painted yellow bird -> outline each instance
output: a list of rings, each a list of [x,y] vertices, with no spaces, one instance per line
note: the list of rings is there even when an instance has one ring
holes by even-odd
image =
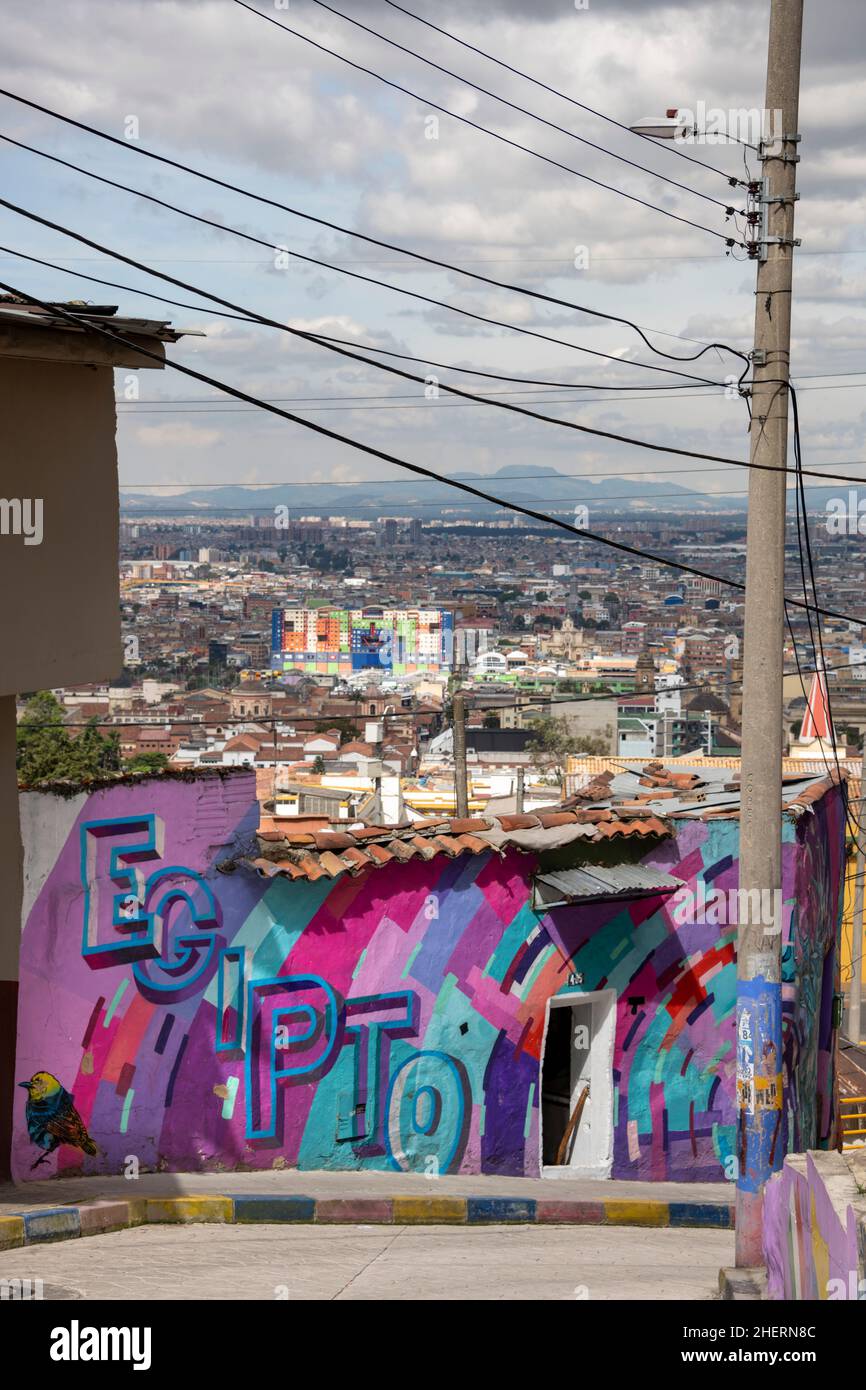
[[[69,1144],[91,1155],[99,1152],[74,1105],[74,1096],[66,1090],[56,1076],[46,1071],[34,1073],[30,1080],[18,1084],[29,1092],[25,1111],[29,1138],[44,1151],[31,1166],[31,1170],[42,1163],[60,1144]]]

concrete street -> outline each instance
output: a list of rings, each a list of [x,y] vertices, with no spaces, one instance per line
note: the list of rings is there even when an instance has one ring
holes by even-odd
[[[732,1231],[619,1227],[493,1226],[486,1227],[272,1226],[193,1225],[185,1227],[143,1226],[112,1234],[14,1250],[0,1255],[0,1278],[42,1278],[48,1297],[63,1288],[86,1299],[145,1300],[155,1299],[457,1300],[707,1300],[716,1296],[719,1267],[733,1263],[734,1240]]]

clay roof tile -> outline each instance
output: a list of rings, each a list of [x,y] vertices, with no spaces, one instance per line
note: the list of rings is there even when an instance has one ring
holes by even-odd
[[[515,830],[537,828],[541,824],[535,815],[523,813],[502,815],[497,817],[499,824],[504,831],[509,832]]]

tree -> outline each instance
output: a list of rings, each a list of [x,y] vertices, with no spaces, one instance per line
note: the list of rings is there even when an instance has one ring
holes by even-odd
[[[28,700],[17,730],[17,766],[20,780],[28,785],[53,778],[69,776],[70,737],[62,722],[64,709],[50,692],[39,692]]]
[[[96,719],[91,719],[78,738],[72,739],[63,722],[64,708],[50,692],[39,692],[28,700],[17,730],[17,764],[19,780],[28,786],[52,780],[84,781],[119,771],[122,766],[117,732],[101,735]]]
[[[315,757],[312,768],[313,772],[318,775],[324,775],[326,768],[323,756],[320,754]]]
[[[130,772],[159,772],[168,766],[168,758],[166,754],[154,751],[142,752],[125,762],[124,769]]]
[[[571,735],[568,718],[564,717],[553,717],[540,721],[535,721],[535,736],[527,744],[527,750],[536,756],[538,764],[545,772],[545,779],[551,783],[560,783],[569,756],[583,755],[600,756],[609,752],[607,741],[600,737]]]

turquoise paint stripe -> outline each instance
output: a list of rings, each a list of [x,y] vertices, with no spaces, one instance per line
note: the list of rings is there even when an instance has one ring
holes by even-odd
[[[401,974],[401,979],[407,979],[416,958],[421,949],[423,942],[419,941],[410,953],[405,966]]]
[[[529,938],[538,925],[537,917],[528,902],[518,912],[507,926],[485,970],[485,974],[501,984],[507,971],[519,949]]]
[[[532,1114],[536,1083],[532,1082],[529,1089],[526,1111],[524,1126],[524,1138],[528,1139],[530,1131]]]
[[[730,1040],[726,1040],[714,1054],[702,1070],[701,1075],[706,1076],[711,1073],[713,1068],[717,1066],[726,1053],[733,1050],[733,1044]]]
[[[445,1014],[448,1010],[451,996],[457,984],[457,976],[452,973],[448,973],[444,978],[437,997],[436,1003],[434,1007],[434,1013]]]
[[[362,968],[367,955],[367,948],[364,948],[360,954],[356,965],[352,973],[352,981],[356,979]]]
[[[122,1109],[119,1128],[121,1133],[126,1133],[128,1128],[129,1118],[132,1103],[134,1095],[134,1089],[131,1088],[126,1095]]]
[[[107,1010],[103,1024],[104,1028],[108,1028],[115,1012],[124,994],[129,986],[128,978],[121,981]]]
[[[315,883],[303,882],[288,883],[278,878],[270,884],[267,890],[230,941],[231,946],[248,950],[252,972],[260,977],[278,974],[294,946],[333,888],[333,881],[325,879]],[[204,993],[205,1002],[217,1007],[217,975]]]
[[[227,1094],[224,1100],[221,1113],[223,1119],[229,1120],[232,1118],[239,1086],[239,1077],[235,1076],[230,1076],[226,1083]]]
[[[483,1137],[485,1133],[486,1106],[483,1100],[479,1108],[479,1136]]]

